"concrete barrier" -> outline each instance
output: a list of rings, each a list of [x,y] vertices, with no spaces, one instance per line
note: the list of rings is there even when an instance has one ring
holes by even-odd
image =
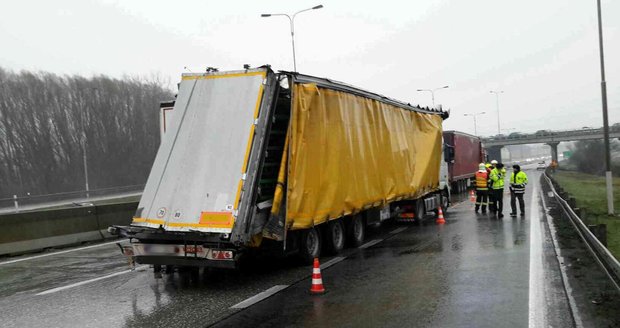
[[[0,215],[0,255],[13,255],[40,250],[52,247],[66,246],[83,242],[101,240],[112,237],[107,233],[107,227],[111,225],[129,225],[137,207],[137,202],[79,207],[67,209],[57,209]]]

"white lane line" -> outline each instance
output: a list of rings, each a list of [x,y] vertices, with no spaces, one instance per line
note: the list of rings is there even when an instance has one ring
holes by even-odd
[[[346,257],[336,257],[320,265],[320,268],[324,270],[325,269],[346,259]]]
[[[402,228],[398,228],[390,232],[390,234],[397,234],[401,232],[406,230],[408,228],[406,227],[400,227]]]
[[[49,253],[23,258],[8,261],[0,262],[0,266],[24,261],[36,259],[51,256],[63,254],[82,250],[94,248],[122,242],[128,239],[122,239],[120,240],[94,245],[77,248],[68,250],[61,251]]]
[[[371,241],[370,241],[358,247],[361,249],[364,249],[375,245],[383,241],[383,239],[376,239]]]
[[[529,270],[529,299],[528,306],[529,310],[528,323],[528,327],[546,327],[546,317],[545,313],[546,305],[543,288],[544,278],[543,265],[541,224],[538,205],[537,203],[538,195],[537,188],[539,184],[534,184],[532,192],[532,197],[530,207],[530,247]]]
[[[579,314],[575,299],[572,294],[572,288],[570,285],[568,277],[565,266],[563,264],[565,261],[563,257],[559,255],[560,246],[556,238],[557,229],[551,220],[547,220],[547,222],[551,232],[550,234],[553,242],[556,256],[557,257],[560,270],[562,277],[565,290],[572,313],[576,328],[580,328],[584,327],[583,322]],[[540,194],[542,201],[544,211],[548,216],[549,211],[544,197],[541,190]],[[553,192],[549,192],[551,197],[553,196]]]
[[[264,291],[245,300],[232,306],[231,305],[231,309],[242,309],[246,308],[263,300],[271,296],[288,287],[290,285],[276,285]]]
[[[454,204],[448,208],[455,208],[469,203],[468,202],[466,199],[465,201],[461,201],[455,204]]]
[[[47,290],[36,294],[36,296],[45,295],[53,293],[72,288],[80,286],[105,279],[125,274],[137,271],[141,271],[146,268],[148,268],[148,265],[143,265],[135,268],[135,270],[127,270],[114,273],[108,275],[95,278],[76,283],[68,285]]]

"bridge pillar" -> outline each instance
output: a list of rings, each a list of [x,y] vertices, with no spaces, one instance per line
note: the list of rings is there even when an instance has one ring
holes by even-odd
[[[547,142],[549,143],[545,143],[550,146],[551,150],[551,156],[553,161],[558,162],[558,153],[557,148],[559,144],[559,142]]]
[[[493,160],[498,160],[496,161],[501,162],[501,151],[504,146],[500,146],[494,146],[487,148],[487,153],[489,162]]]

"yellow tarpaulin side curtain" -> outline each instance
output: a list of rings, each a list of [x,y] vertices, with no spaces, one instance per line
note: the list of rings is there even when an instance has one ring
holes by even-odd
[[[416,197],[437,189],[439,182],[439,169],[441,158],[442,118],[438,115],[410,111],[374,100],[334,90],[321,88],[314,84],[295,84],[293,91],[294,98],[291,131],[287,202],[287,227],[291,224],[293,229],[303,229],[343,215],[347,215],[403,197]]]

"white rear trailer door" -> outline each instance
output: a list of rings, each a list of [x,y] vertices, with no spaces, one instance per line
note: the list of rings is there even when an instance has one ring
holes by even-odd
[[[265,68],[246,71],[208,74],[184,74],[174,108],[174,119],[168,129],[158,152],[132,225],[157,228],[161,226],[170,231],[196,231],[230,233],[236,216],[250,149],[253,141],[255,121],[258,117],[264,90],[263,85],[266,74]]]

